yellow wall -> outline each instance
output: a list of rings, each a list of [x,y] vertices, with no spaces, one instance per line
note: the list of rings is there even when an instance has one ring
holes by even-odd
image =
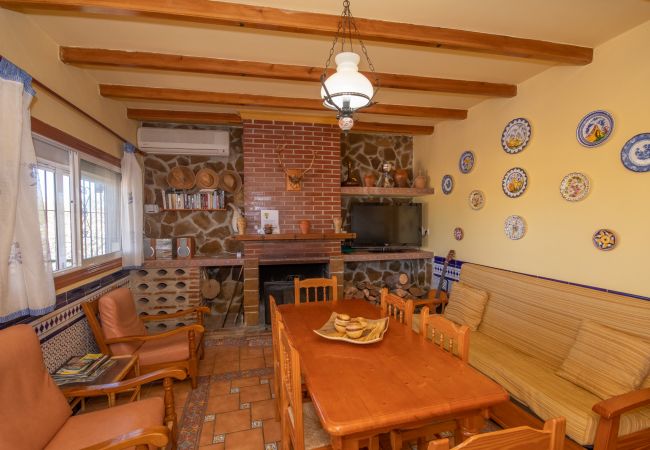
[[[445,255],[450,248],[456,249],[457,259],[650,297],[647,266],[650,247],[650,173],[634,173],[620,163],[620,150],[627,140],[638,133],[650,132],[650,60],[647,53],[650,40],[650,21],[596,47],[594,63],[583,67],[554,67],[519,85],[519,93],[515,98],[488,100],[471,109],[467,121],[440,123],[433,136],[415,137],[415,164],[427,170],[437,194],[424,199],[427,225],[432,233],[425,244],[438,255]],[[606,143],[592,149],[581,146],[575,138],[576,126],[584,115],[596,109],[604,109],[613,114],[615,121],[614,133]],[[500,137],[505,124],[516,117],[524,117],[531,121],[533,129],[532,140],[524,151],[515,155],[506,154],[501,148]],[[583,200],[573,204],[560,197],[559,184],[564,175],[575,171],[587,173],[592,183],[591,193]],[[501,190],[501,180],[507,170],[518,166],[527,170],[530,186],[520,198],[510,199]],[[503,232],[504,219],[511,214],[523,215],[528,225],[528,232],[521,241],[508,241]],[[618,246],[610,252],[599,251],[592,245],[591,236],[598,228],[611,228],[619,238]],[[471,174],[463,175],[458,170],[458,157],[468,148],[475,152],[476,164]],[[472,189],[484,190],[487,205],[481,210],[475,211],[468,206],[468,195]],[[444,174],[451,174],[456,182],[452,195],[443,195],[439,186]],[[453,229],[458,226],[464,228],[465,238],[459,242],[453,239]]]
[[[115,101],[103,98],[99,95],[97,82],[81,69],[63,64],[58,60],[58,45],[53,41],[25,15],[4,9],[0,9],[0,54],[5,57],[56,92],[100,121],[132,143],[136,142],[135,135],[138,123],[126,119],[126,110],[124,106]],[[51,95],[36,86],[37,95],[32,107],[32,115],[37,118],[117,157],[121,157],[121,142],[111,134]]]

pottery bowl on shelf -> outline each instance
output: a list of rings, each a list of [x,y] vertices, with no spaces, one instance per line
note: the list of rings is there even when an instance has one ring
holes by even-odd
[[[367,325],[359,322],[351,322],[346,326],[345,331],[348,338],[355,339],[361,337]]]

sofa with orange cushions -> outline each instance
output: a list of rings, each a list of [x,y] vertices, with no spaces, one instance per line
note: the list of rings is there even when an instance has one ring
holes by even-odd
[[[565,417],[567,435],[580,445],[594,445],[595,450],[650,448],[650,305],[650,301],[467,263],[462,266],[459,283],[452,288],[448,311],[464,289],[486,295],[485,307],[470,338],[470,364],[502,385],[523,408],[514,403],[497,406],[491,412],[491,417],[503,426],[538,425],[542,422],[533,416],[546,420],[555,417]],[[569,441],[569,447],[581,448]]]

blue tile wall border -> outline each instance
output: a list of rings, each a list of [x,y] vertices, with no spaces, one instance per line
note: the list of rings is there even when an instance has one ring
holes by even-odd
[[[642,296],[598,287],[561,280],[514,271],[496,268],[497,269],[519,274],[530,276],[535,278],[547,280],[574,286],[581,287],[628,297],[643,300],[650,301],[650,297]],[[459,280],[461,268],[465,261],[456,260],[452,260],[449,265],[445,279],[447,283],[457,281]],[[436,256],[433,263],[433,286],[437,286],[439,282],[439,278],[444,264],[445,258]]]
[[[52,312],[39,317],[28,316],[3,325],[2,328],[18,324],[27,324],[33,327],[40,341],[45,365],[51,373],[72,356],[98,351],[97,346],[84,314],[82,304],[87,301],[93,300],[116,288],[129,285],[129,270],[122,270],[56,296],[56,309]]]

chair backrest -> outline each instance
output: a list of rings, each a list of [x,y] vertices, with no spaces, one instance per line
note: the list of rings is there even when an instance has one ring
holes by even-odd
[[[300,358],[297,351],[290,341],[283,324],[281,320],[277,320],[280,352],[281,393],[280,391],[281,411],[281,418],[283,430],[287,430],[292,443],[294,450],[304,450],[304,426],[302,400],[301,385]]]
[[[280,404],[280,384],[281,380],[280,374],[280,370],[279,326],[277,322],[281,320],[275,299],[273,295],[269,295],[270,312],[272,332],[273,361],[274,375],[274,386],[273,386],[276,399],[276,404]]]
[[[0,449],[43,449],[71,415],[71,410],[65,398],[45,367],[39,340],[31,326],[25,325],[17,325],[0,331],[0,395]]]
[[[146,329],[143,322],[138,316],[131,292],[128,288],[118,288],[102,296],[98,301],[99,318],[101,323],[101,330],[105,339],[109,339],[130,336],[139,336],[146,335]],[[114,355],[118,355],[131,354],[135,353],[142,343],[120,343],[109,345],[110,353]]]
[[[391,317],[406,325],[410,328],[412,327],[412,323],[414,311],[414,304],[412,300],[406,300],[394,294],[390,294],[387,288],[382,288],[380,292],[382,317]]]
[[[429,307],[424,307],[421,312],[420,319],[420,334],[442,349],[448,351],[457,356],[465,362],[468,362],[470,329],[465,325],[458,325],[445,318],[441,315],[433,314],[429,314]]]
[[[455,450],[495,450],[499,449],[518,450],[563,450],[565,435],[565,420],[563,417],[548,420],[545,424],[543,430],[538,430],[525,426],[507,429],[494,432],[476,435],[452,448]],[[449,441],[446,439],[435,440],[429,443],[428,450],[449,450]]]
[[[298,277],[294,278],[294,290],[295,304],[300,304],[301,300],[301,291],[304,292],[304,297],[306,302],[317,301],[334,301],[338,300],[337,278],[335,275],[330,278],[312,278],[301,280]]]

